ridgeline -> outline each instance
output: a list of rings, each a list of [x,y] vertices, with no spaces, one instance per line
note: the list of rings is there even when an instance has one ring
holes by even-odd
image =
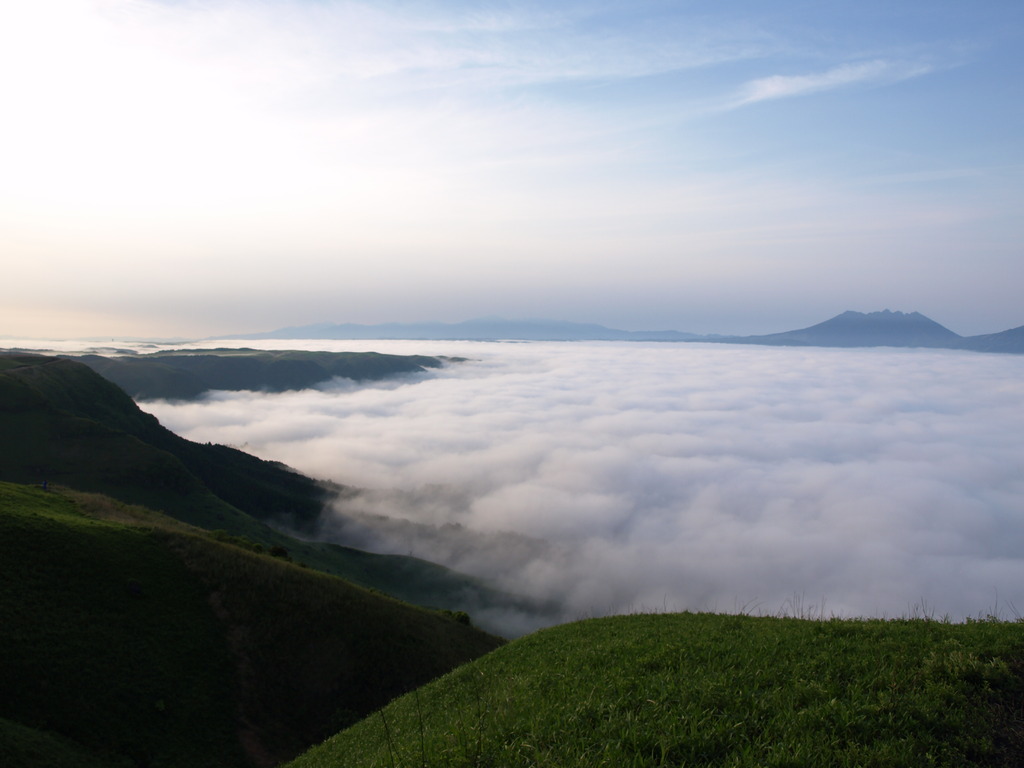
[[[266,461],[227,446],[195,443],[180,437],[161,426],[155,417],[140,410],[127,393],[83,364],[66,359],[24,354],[0,355],[0,480],[28,484],[52,483],[83,491],[102,493],[126,503],[145,506],[192,525],[250,539],[268,548],[285,547],[296,561],[419,605],[470,612],[482,606],[534,610],[516,597],[497,592],[480,581],[414,557],[373,554],[344,546],[297,539],[280,532],[286,530],[312,537],[325,505],[346,488],[323,485],[278,463]]]
[[[456,323],[395,323],[372,325],[322,323],[267,332],[224,337],[230,339],[408,339],[574,341],[596,340],[727,343],[778,346],[867,347],[881,346],[941,348],[1003,353],[1024,353],[1024,325],[997,333],[965,337],[959,335],[920,313],[884,310],[867,313],[848,311],[810,327],[771,334],[742,336],[713,334],[699,334],[670,330],[648,331],[625,331],[592,324],[563,322],[548,320],[509,320],[491,317]]]
[[[110,356],[86,355],[68,358],[84,363],[107,379],[115,383],[136,399],[193,399],[210,390],[249,390],[275,392],[310,388],[337,377],[362,382],[413,374],[440,367],[448,359],[418,355],[393,355],[370,352],[321,352],[296,350],[260,351],[249,349],[210,349]]]

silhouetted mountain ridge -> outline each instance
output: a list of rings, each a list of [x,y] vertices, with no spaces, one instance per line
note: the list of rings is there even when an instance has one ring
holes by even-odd
[[[569,322],[543,319],[509,320],[498,317],[483,317],[455,323],[428,322],[422,323],[389,323],[368,325],[352,323],[324,323],[284,328],[267,332],[219,337],[226,339],[358,339],[461,340],[487,341],[504,340],[549,341],[627,340],[636,341],[677,341],[700,340],[705,338],[697,334],[669,330],[659,331],[628,331],[609,328],[598,324]]]
[[[964,348],[985,352],[1024,353],[1024,325],[1001,332],[969,337],[963,340]]]
[[[373,325],[322,323],[284,328],[269,332],[221,337],[227,339],[350,339],[574,341],[635,341],[702,342],[783,346],[868,347],[880,346],[961,349],[984,352],[1024,353],[1024,326],[993,334],[963,337],[919,312],[886,311],[867,312],[847,311],[813,326],[779,333],[743,336],[712,334],[703,335],[672,330],[652,331],[626,331],[590,323],[578,323],[548,320],[509,320],[493,317],[480,318],[457,323],[390,323]]]
[[[918,312],[907,313],[887,310],[878,312],[864,313],[853,311],[847,311],[821,323],[802,329],[772,334],[740,337],[729,340],[744,343],[792,346],[867,347],[880,346],[959,348],[964,338]]]

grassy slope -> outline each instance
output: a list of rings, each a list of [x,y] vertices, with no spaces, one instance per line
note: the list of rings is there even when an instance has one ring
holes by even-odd
[[[95,481],[134,494],[139,502],[154,506],[153,501],[168,490],[180,494],[212,492],[219,500],[262,520],[280,518],[294,522],[296,527],[318,515],[330,494],[314,481],[280,466],[224,446],[194,443],[165,430],[153,416],[140,410],[125,392],[83,366],[68,360],[36,357],[20,368],[10,369],[0,377],[0,404],[14,399],[18,406],[2,408],[7,414],[20,414],[29,428],[33,418],[46,417],[58,427],[43,435],[42,447],[49,449],[49,464],[53,471],[75,473],[77,482],[96,477],[99,466],[118,473]],[[66,414],[100,425],[106,429],[88,431],[80,441],[86,445],[83,451],[69,455],[66,444],[79,435],[59,419]],[[197,498],[178,503],[179,512],[193,514],[196,523],[212,528],[215,515],[224,515],[224,509],[208,505],[196,511]],[[102,458],[79,470],[80,463],[89,457],[90,441],[99,441],[101,431],[107,441],[121,441],[125,444],[91,451]],[[161,464],[154,454],[162,452],[177,460],[173,477],[168,460]],[[116,471],[133,458],[130,453],[140,454],[129,470]],[[156,462],[154,472],[146,473],[140,467]],[[27,428],[21,437],[31,437],[39,431]],[[64,482],[60,476],[49,479]],[[125,439],[131,437],[142,446]]]
[[[497,593],[474,579],[416,558],[376,555],[337,545],[295,540],[267,524],[300,531],[319,515],[330,494],[312,480],[279,465],[225,446],[194,443],[165,430],[154,417],[141,411],[125,392],[82,365],[73,361],[29,355],[0,356],[0,480],[24,483],[48,483],[108,494],[126,502],[147,506],[206,529],[221,529],[273,546],[285,546],[297,561],[421,605],[472,611],[477,605],[518,605],[514,598]]]
[[[4,759],[4,765],[10,768],[35,768],[43,766],[47,768],[112,768],[126,763],[113,756],[99,756],[83,746],[56,734],[25,726],[15,722],[0,718],[0,754]]]
[[[821,621],[696,614],[601,618],[557,627],[522,638],[406,696],[291,763],[290,768],[357,768],[361,766],[613,766],[912,766],[1019,765],[1022,691],[1020,667],[1024,654],[1024,629],[1018,624],[983,622],[955,625],[931,621]]]
[[[242,705],[245,721],[258,731],[263,745],[277,758],[291,756],[366,715],[389,700],[497,647],[502,641],[436,612],[421,609],[353,586],[332,577],[240,550],[228,559],[215,543],[194,537],[174,536],[168,543],[211,588],[217,613],[230,625],[229,641],[244,670]]]
[[[96,753],[114,755],[111,764],[138,764],[175,757],[169,765],[226,766],[242,764],[240,748],[233,747],[235,727],[230,702],[233,695],[233,674],[223,632],[206,601],[206,589],[173,553],[143,530],[91,520],[76,511],[72,502],[53,493],[4,484],[0,486],[0,631],[0,716],[41,732],[53,732]]]
[[[443,615],[411,606],[286,562],[221,543],[161,515],[97,496],[61,494],[0,482],[0,670],[0,750],[6,766],[74,764],[76,754],[82,765],[232,766],[245,764],[243,753],[266,765],[289,757],[396,696],[498,646],[501,641]]]

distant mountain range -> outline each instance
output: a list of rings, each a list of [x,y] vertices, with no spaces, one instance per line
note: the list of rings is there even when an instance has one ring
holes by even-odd
[[[733,343],[791,346],[867,347],[882,346],[950,348],[961,348],[965,339],[947,328],[917,312],[907,313],[886,310],[881,312],[863,313],[848,311],[821,323],[802,329],[772,334],[731,338],[726,340]]]
[[[420,340],[476,340],[483,341],[506,340],[551,341],[619,340],[634,341],[681,341],[704,340],[704,335],[674,331],[623,331],[595,324],[542,320],[508,320],[496,317],[484,317],[456,323],[392,323],[369,325],[349,323],[336,324],[326,323],[284,328],[263,333],[235,335],[217,338],[246,340],[267,339],[397,339]]]
[[[222,337],[230,339],[400,339],[422,340],[627,341],[705,342],[786,346],[859,347],[887,346],[962,349],[984,352],[1024,353],[1024,326],[992,334],[963,337],[918,312],[884,311],[866,313],[848,311],[810,327],[773,334],[742,336],[704,335],[671,330],[655,331],[624,331],[599,325],[545,320],[508,320],[492,317],[475,319],[458,323],[393,323],[373,325],[323,323],[312,325],[284,328],[270,332]]]

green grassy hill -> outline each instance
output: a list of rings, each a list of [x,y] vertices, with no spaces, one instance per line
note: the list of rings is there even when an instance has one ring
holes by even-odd
[[[1024,625],[989,621],[958,625],[926,620],[808,620],[677,613],[596,619],[547,629],[519,639],[403,697],[289,764],[289,768],[325,768],[463,766],[558,766],[562,768],[669,766],[929,766],[1022,765]]]
[[[299,540],[280,533],[280,529],[311,535],[325,504],[342,488],[329,488],[279,464],[263,460],[227,446],[189,442],[164,428],[153,416],[142,411],[125,392],[81,363],[54,357],[0,354],[0,480],[34,485],[45,482],[109,495],[127,503],[143,505],[205,529],[220,529],[270,546],[286,547],[297,561],[420,605],[472,612],[482,606],[532,609],[517,598],[497,592],[477,580],[414,557],[376,555],[337,545]]]
[[[99,496],[62,493],[0,482],[0,752],[5,766],[155,766],[193,768],[276,764],[381,706],[384,702],[500,645],[502,641],[444,614],[412,606],[272,556],[234,545],[161,515]]]
[[[275,515],[298,522],[317,516],[329,494],[312,480],[230,448],[192,443],[164,429],[154,417],[141,411],[125,392],[81,364],[56,358],[24,355],[0,358],[21,364],[0,369],[0,467],[0,479],[28,482],[48,481],[113,494],[133,502],[146,504],[202,526],[234,528],[250,522],[237,514],[244,507],[251,517],[268,518]]]

